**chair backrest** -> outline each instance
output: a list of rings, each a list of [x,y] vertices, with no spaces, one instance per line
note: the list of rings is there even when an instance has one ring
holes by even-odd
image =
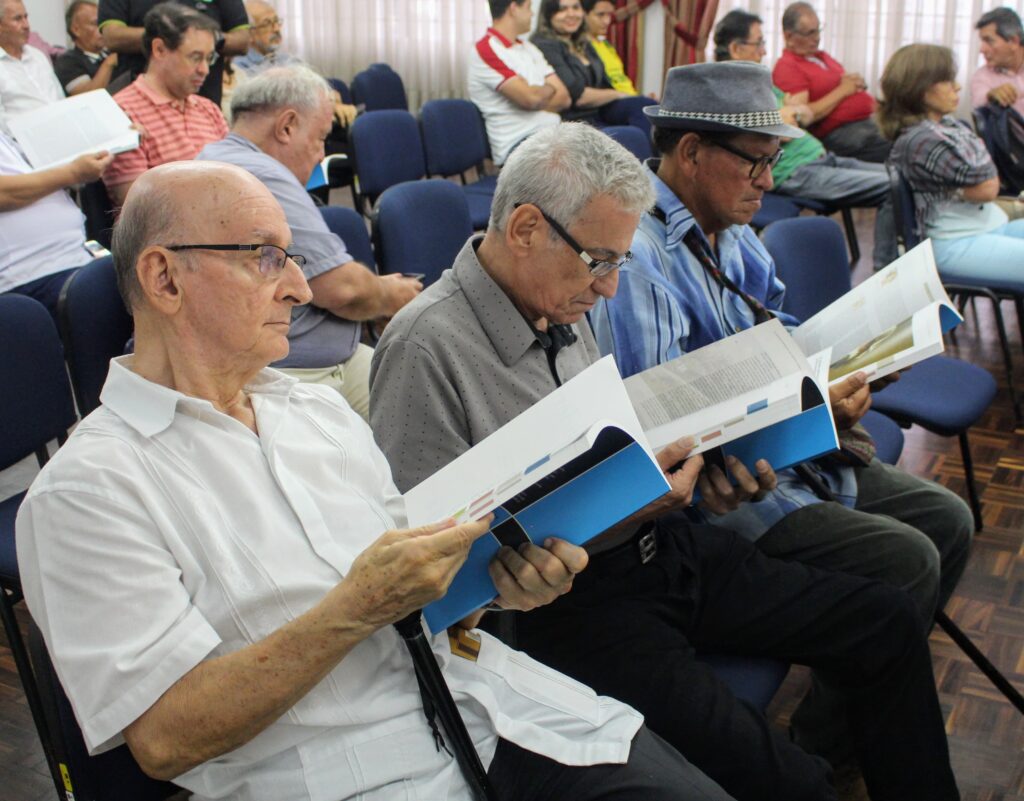
[[[320,211],[328,228],[342,240],[348,253],[357,261],[375,270],[375,259],[369,232],[364,218],[356,211],[347,207],[333,206],[322,206]]]
[[[456,99],[438,99],[426,102],[420,110],[420,120],[426,159],[427,173],[431,175],[448,176],[461,174],[472,168],[480,166],[487,156],[488,151],[487,136],[482,119],[475,105],[468,100]]]
[[[100,405],[100,393],[108,373],[110,359],[122,355],[133,330],[133,319],[125,307],[118,290],[112,257],[106,256],[90,262],[74,274],[64,286],[58,304],[58,316],[64,348],[79,411],[83,417]]]
[[[51,440],[64,437],[76,418],[61,342],[49,311],[35,299],[15,294],[0,295],[0,421],[0,469],[7,468],[46,445]]]
[[[641,162],[653,157],[653,147],[649,138],[638,127],[631,125],[619,125],[617,126],[609,126],[602,129],[604,133],[617,141],[636,156]]]
[[[889,163],[887,167],[889,173],[891,202],[895,221],[897,248],[900,255],[919,244],[921,239],[917,232],[916,215],[913,191],[908,181],[893,164]]]
[[[426,175],[426,167],[419,127],[414,117],[408,111],[394,110],[366,112],[355,119],[351,129],[350,138],[355,172],[358,180],[359,194],[372,204],[381,193],[389,187],[402,182],[418,180]]]
[[[424,273],[423,285],[433,283],[454,261],[455,257],[473,232],[467,200],[459,186],[442,178],[395,185],[381,195],[374,220],[374,240],[381,273]]]
[[[41,699],[57,759],[66,771],[65,781],[70,783],[75,801],[163,801],[182,789],[173,784],[152,779],[145,775],[133,757],[127,746],[123,745],[94,757],[89,756],[71,706],[56,674],[40,632],[33,620],[29,623],[29,648],[33,669],[37,678]]]
[[[346,82],[338,78],[327,78],[328,82],[335,91],[337,91],[343,103],[351,105],[353,102],[352,94]]]
[[[351,87],[353,100],[358,105],[362,105],[366,111],[373,111],[389,109],[408,110],[408,101],[402,79],[388,64],[376,63],[356,74],[353,78]]]
[[[807,319],[848,291],[851,286],[845,239],[841,228],[834,220],[824,217],[799,217],[775,222],[765,228],[762,237],[763,243],[775,262],[776,273],[786,287],[782,310],[802,320]]]

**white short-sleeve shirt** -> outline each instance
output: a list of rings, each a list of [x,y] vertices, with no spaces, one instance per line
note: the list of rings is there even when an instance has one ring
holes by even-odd
[[[333,391],[264,370],[249,387],[260,436],[207,403],[149,382],[129,370],[131,356],[113,361],[99,410],[85,419],[34,482],[16,520],[18,557],[27,602],[43,633],[91,751],[118,744],[121,731],[202,660],[238,650],[265,637],[312,607],[345,576],[356,556],[386,530],[404,525],[403,503],[368,427]],[[360,644],[289,712],[243,746],[175,779],[199,798],[259,801],[470,797],[454,760],[435,746],[425,719],[410,657],[390,625]],[[570,765],[625,761],[642,717],[631,708],[603,696],[482,634],[478,661],[453,655],[444,634],[433,639],[433,647],[485,766],[491,761],[499,736]]]
[[[505,81],[518,76],[532,86],[543,86],[546,77],[555,72],[538,48],[531,43],[518,40],[510,41],[492,27],[476,44],[470,56],[468,70],[468,86],[470,98],[480,109],[484,117],[494,163],[502,165],[513,147],[528,136],[543,128],[557,124],[560,120],[559,115],[548,111],[535,111],[523,109],[497,90]]]
[[[84,264],[93,258],[85,246],[84,216],[65,190],[58,190],[22,208],[0,212],[0,292],[4,292],[56,272]],[[20,175],[30,172],[31,168],[12,139],[0,132],[0,176]]]
[[[64,98],[65,94],[57,78],[50,61],[44,53],[31,45],[24,45],[21,59],[15,58],[0,47],[0,129],[8,134],[7,121],[13,117]]]

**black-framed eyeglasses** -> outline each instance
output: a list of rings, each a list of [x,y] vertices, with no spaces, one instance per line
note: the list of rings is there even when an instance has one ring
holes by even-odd
[[[763,37],[759,39],[754,41],[739,41],[738,44],[746,46],[754,47],[758,49],[762,49],[766,47],[766,41]]]
[[[706,139],[705,142],[711,145],[716,146],[750,163],[749,179],[756,180],[769,168],[774,168],[782,158],[784,152],[781,148],[771,155],[761,156],[753,156],[726,142],[714,139]]]
[[[176,252],[191,250],[203,250],[233,252],[244,252],[259,251],[259,273],[268,278],[275,278],[281,275],[288,259],[292,259],[300,268],[308,261],[304,255],[288,253],[284,248],[271,244],[183,244],[177,245],[165,246],[167,250]]]
[[[565,228],[535,204],[530,204],[535,206],[548,224],[559,236],[583,261],[592,277],[597,278],[608,274],[622,267],[632,259],[633,255],[631,251],[627,251],[616,261],[594,258],[567,232]],[[516,203],[515,208],[521,207],[524,203]]]

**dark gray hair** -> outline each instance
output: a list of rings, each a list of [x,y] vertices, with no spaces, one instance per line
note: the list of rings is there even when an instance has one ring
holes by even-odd
[[[240,114],[253,113],[269,113],[285,108],[311,111],[318,109],[323,102],[331,98],[331,87],[323,77],[304,64],[271,68],[240,84],[233,92],[230,104],[230,117],[234,122]]]
[[[797,27],[802,16],[808,13],[815,13],[813,6],[807,2],[793,2],[784,10],[782,18],[782,27],[784,32],[792,32],[797,30]]]
[[[634,155],[604,133],[584,123],[560,123],[532,135],[512,152],[500,173],[492,205],[489,228],[502,232],[516,205],[522,203],[536,204],[564,226],[573,225],[588,202],[600,195],[609,195],[631,213],[638,213],[653,207],[655,200],[654,190],[644,167]]]
[[[143,18],[143,33],[142,46],[145,57],[149,59],[152,54],[152,44],[155,39],[160,39],[172,51],[177,50],[188,30],[193,29],[210,32],[215,38],[220,28],[215,20],[203,13],[173,0],[167,0],[151,7]]]
[[[80,8],[85,5],[97,5],[96,0],[74,0],[67,8],[65,14],[65,26],[67,34],[73,39],[71,28],[75,16]],[[2,18],[2,12],[0,12],[0,18]]]
[[[1020,44],[1024,44],[1024,29],[1020,18],[1015,11],[1007,7],[1000,7],[991,10],[980,17],[975,27],[979,30],[990,24],[995,24],[997,34],[1006,41],[1015,36]]]
[[[734,42],[746,41],[753,24],[763,22],[759,16],[739,9],[732,9],[715,25],[713,39],[715,46],[714,56],[716,61],[731,61],[730,45]]]

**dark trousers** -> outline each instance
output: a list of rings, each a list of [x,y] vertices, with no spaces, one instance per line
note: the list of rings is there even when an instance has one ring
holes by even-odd
[[[75,267],[53,273],[34,280],[8,290],[8,292],[19,294],[34,298],[47,308],[56,323],[57,319],[57,309],[58,301],[61,290],[71,275],[80,268]]]
[[[904,592],[874,581],[770,558],[735,534],[713,527],[692,526],[673,516],[657,525],[658,552],[644,565],[633,542],[592,558],[591,565],[576,578],[572,591],[549,606],[516,617],[517,645],[535,658],[633,706],[645,715],[647,725],[739,801],[817,801],[834,798],[828,763],[803,751],[770,726],[759,710],[737,699],[711,669],[694,658],[695,650],[729,654],[769,656],[815,668],[824,683],[844,693],[855,748],[873,801],[952,801],[959,796],[951,769],[926,639],[913,602]]]
[[[607,125],[632,125],[640,129],[649,139],[651,131],[651,125],[649,119],[643,112],[644,107],[654,105],[658,102],[645,96],[637,96],[618,99],[600,108],[600,120]]]
[[[864,120],[841,125],[822,138],[822,142],[828,150],[841,156],[853,157],[868,162],[885,163],[893,142],[884,138],[872,117]]]
[[[627,763],[586,766],[567,766],[519,747],[501,739],[487,774],[499,801],[594,801],[614,799],[618,801],[733,801],[720,787],[698,771],[657,735],[642,727],[634,738]]]

